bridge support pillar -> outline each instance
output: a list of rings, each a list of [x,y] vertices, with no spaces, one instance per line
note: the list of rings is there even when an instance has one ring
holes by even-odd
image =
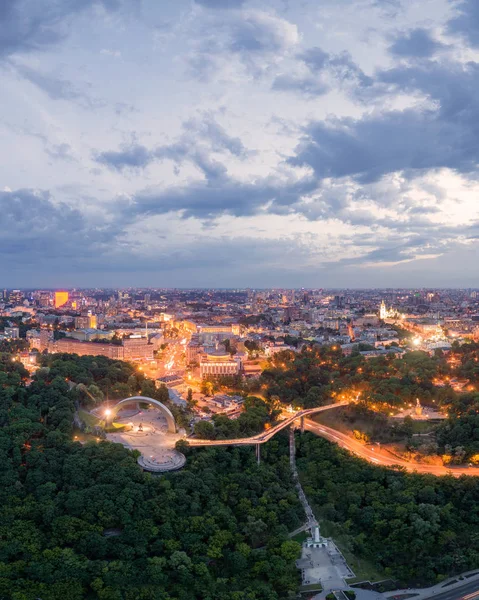
[[[305,428],[304,427],[304,416],[302,416],[300,420],[301,433],[304,433]]]
[[[261,450],[261,446],[260,444],[256,444],[256,452],[257,464],[260,465],[261,459],[261,453],[260,448]]]

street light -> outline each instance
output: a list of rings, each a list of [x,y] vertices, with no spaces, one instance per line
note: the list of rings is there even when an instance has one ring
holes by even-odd
[[[111,410],[110,409],[106,409],[105,412],[105,426],[109,425],[108,424],[108,417],[110,416],[111,412]]]

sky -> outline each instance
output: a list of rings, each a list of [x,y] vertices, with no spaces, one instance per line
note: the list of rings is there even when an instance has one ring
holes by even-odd
[[[479,287],[479,4],[478,0],[126,0],[0,0],[0,287],[31,287]]]

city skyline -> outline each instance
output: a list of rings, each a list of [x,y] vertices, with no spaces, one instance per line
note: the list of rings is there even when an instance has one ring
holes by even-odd
[[[472,288],[476,287],[479,231],[476,130],[478,118],[479,12],[473,0],[429,0],[419,4],[398,0],[352,0],[292,3],[287,0],[179,0],[173,3],[130,0],[88,0],[50,1],[6,0],[0,10],[0,69],[3,80],[0,156],[0,280],[9,288],[149,287],[178,288]]]

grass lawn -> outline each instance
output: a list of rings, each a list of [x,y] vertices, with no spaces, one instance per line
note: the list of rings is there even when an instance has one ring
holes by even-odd
[[[304,531],[297,534],[291,538],[292,540],[297,542],[301,544],[307,539],[310,535],[309,531]]]
[[[95,416],[91,414],[84,410],[79,409],[78,413],[80,418],[86,425],[90,427],[94,427],[102,424],[103,422]]]
[[[437,423],[433,423],[426,421],[413,421],[412,428],[413,433],[422,434],[431,432],[437,429],[438,425]]]

